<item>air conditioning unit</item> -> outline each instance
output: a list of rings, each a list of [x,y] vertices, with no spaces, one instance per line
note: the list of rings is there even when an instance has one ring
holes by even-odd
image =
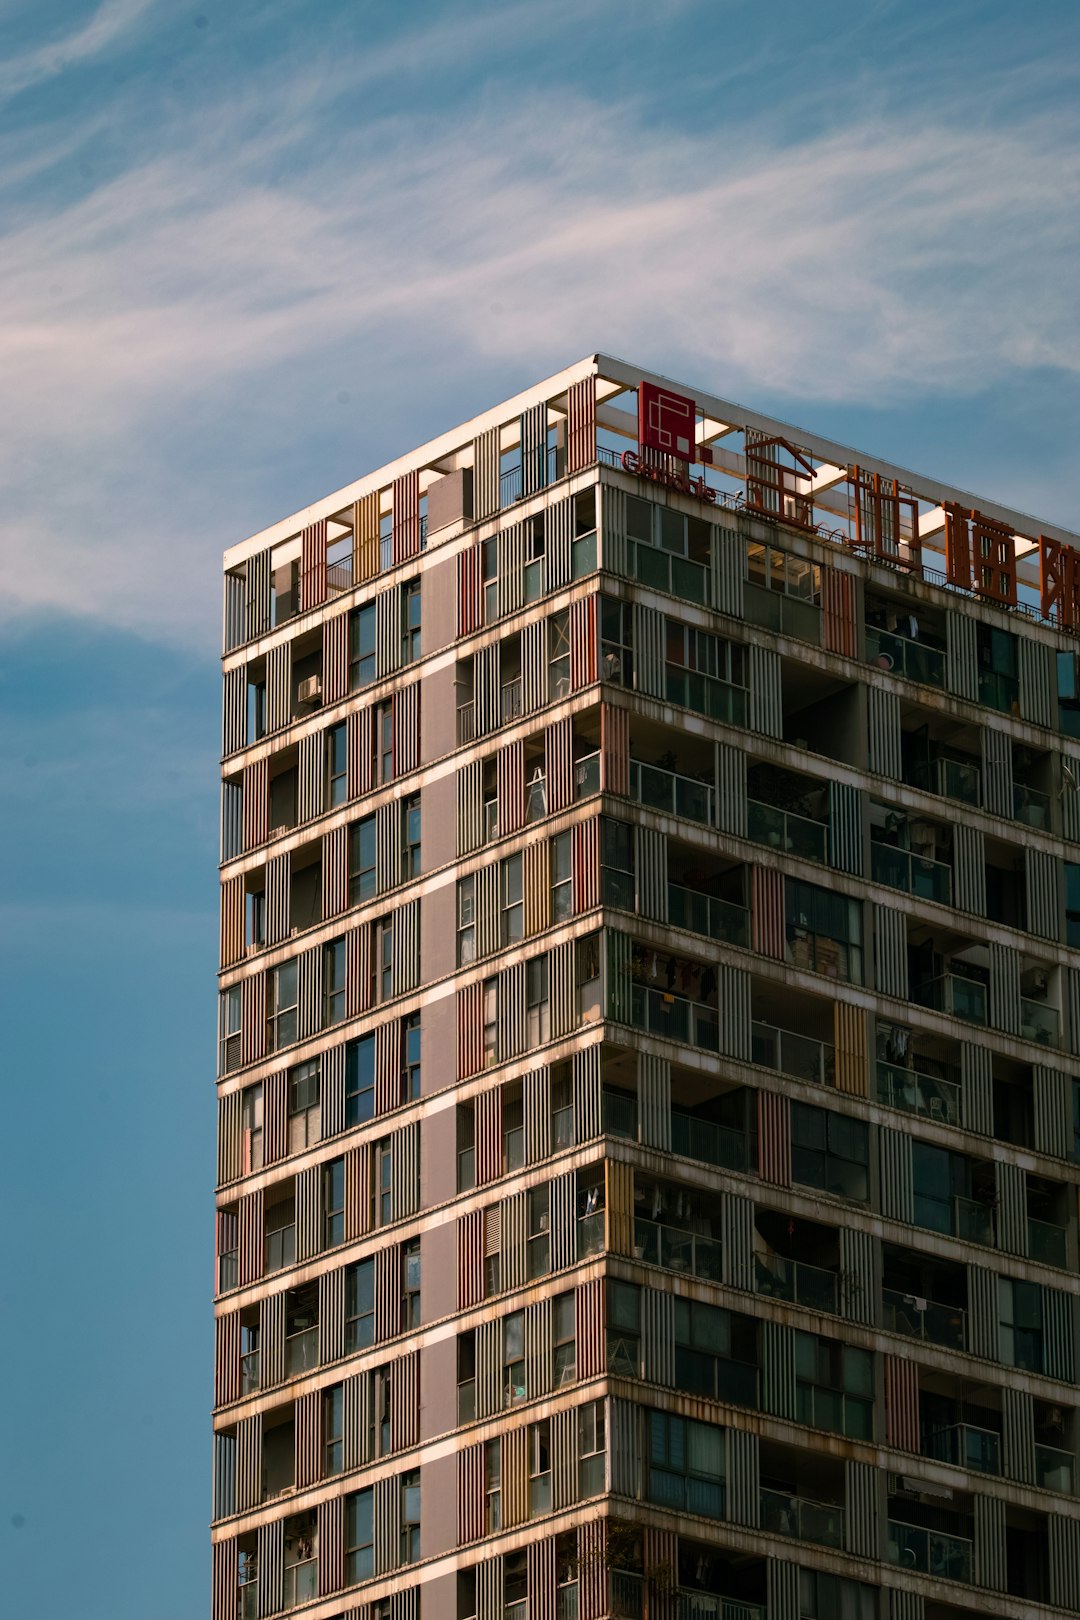
[[[317,674],[308,677],[299,683],[298,698],[300,702],[309,703],[316,702],[321,699],[321,676]]]

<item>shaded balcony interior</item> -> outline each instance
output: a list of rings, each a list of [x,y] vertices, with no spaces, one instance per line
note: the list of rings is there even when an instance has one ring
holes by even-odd
[[[311,1282],[287,1290],[285,1297],[285,1363],[286,1375],[291,1377],[300,1373],[314,1370],[318,1366],[319,1313],[318,1282]]]
[[[763,1439],[760,1448],[760,1493],[761,1527],[765,1532],[836,1549],[843,1548],[845,1500],[844,1465],[841,1459]]]
[[[951,828],[947,822],[872,799],[869,805],[871,852],[870,875],[874,881],[917,897],[947,905],[953,905],[953,842]]]
[[[916,1249],[885,1243],[882,1248],[883,1324],[887,1330],[953,1350],[964,1350],[967,1344],[967,1266],[921,1253]]]
[[[766,1560],[731,1550],[721,1550],[713,1544],[701,1543],[680,1535],[678,1549],[677,1588],[679,1600],[678,1620],[766,1620]]]
[[[907,785],[959,802],[977,806],[982,802],[979,727],[901,700],[901,731],[902,779]]]
[[[668,920],[672,925],[725,943],[746,947],[750,946],[749,869],[744,863],[683,844],[671,838],[668,843]]]
[[[865,722],[860,683],[841,680],[827,671],[811,667],[799,659],[783,658],[782,664],[783,741],[825,757],[858,766],[865,764]]]
[[[635,715],[631,717],[629,746],[630,764],[630,797],[648,808],[714,826],[714,745],[711,741]]]
[[[771,544],[751,540],[747,545],[747,576],[744,588],[744,618],[748,622],[815,645],[821,643],[821,567],[814,559]]]
[[[1034,749],[1014,741],[1012,747],[1013,815],[1015,820],[1027,826],[1044,831],[1051,831],[1053,827],[1052,803],[1056,787],[1056,763],[1053,751]]]
[[[633,1238],[635,1258],[671,1270],[719,1282],[721,1278],[721,1264],[722,1203],[720,1196],[697,1188],[684,1188],[677,1183],[634,1172],[634,1227]]]
[[[1026,1209],[1028,1228],[1028,1257],[1042,1263],[1064,1269],[1070,1264],[1071,1234],[1075,1204],[1075,1190],[1071,1184],[1053,1181],[1029,1172],[1026,1178]]]
[[[1002,1473],[1002,1442],[1003,1426],[1000,1386],[969,1380],[956,1375],[919,1366],[919,1415],[921,1455],[975,1472],[996,1476]]]
[[[974,1577],[974,1513],[971,1494],[891,1475],[895,1482],[887,1500],[886,1561],[903,1569],[970,1584]]]
[[[752,1061],[756,1064],[817,1084],[832,1085],[835,1079],[834,1002],[770,980],[754,980],[751,990],[752,1024]]]
[[[939,1147],[926,1142],[917,1141],[912,1144],[912,1168],[915,1226],[991,1247],[996,1241],[998,1197],[995,1162]]]
[[[283,1529],[283,1568],[284,1608],[288,1610],[310,1601],[318,1596],[318,1533],[316,1511],[310,1510],[286,1518]]]
[[[841,1273],[839,1231],[835,1228],[783,1212],[757,1207],[753,1235],[755,1290],[760,1294],[813,1310],[836,1314],[840,1309],[844,1283]]]
[[[876,1088],[878,1100],[888,1106],[924,1116],[943,1124],[960,1125],[963,1119],[960,1061],[962,1044],[955,1038],[878,1019],[876,1023]]]
[[[757,1157],[756,1091],[714,1072],[694,1070],[673,1063],[671,1072],[672,1126],[672,1150],[695,1160],[731,1170],[754,1169]]]
[[[267,1411],[263,1417],[261,1470],[262,1500],[267,1501],[288,1493],[295,1487],[295,1412],[292,1402]]]
[[[1023,1147],[1033,1147],[1034,1134],[1033,1071],[1031,1064],[1018,1062],[996,1052],[992,1056],[993,1134],[995,1139]]]
[[[270,758],[268,772],[268,816],[270,833],[283,832],[296,827],[298,822],[298,774],[299,751],[296,744],[274,751]]]
[[[1023,849],[1016,844],[994,838],[986,838],[985,848],[986,913],[989,920],[1017,929],[1025,929],[1028,925],[1028,910]]]
[[[294,1265],[296,1256],[296,1218],[295,1177],[284,1177],[266,1189],[264,1203],[264,1271],[271,1273]]]
[[[292,852],[290,864],[290,923],[293,931],[312,926],[322,921],[322,839],[316,839],[303,844]]]
[[[769,848],[823,864],[828,862],[829,836],[829,785],[822,779],[776,765],[768,761],[749,763],[747,777],[747,832],[751,840]]]
[[[1054,1402],[1036,1399],[1034,1403],[1033,1418],[1036,1482],[1045,1489],[1073,1495],[1076,1470],[1076,1450],[1080,1427],[1077,1410]]]
[[[989,948],[984,942],[972,940],[965,931],[946,924],[927,923],[909,914],[906,920],[909,990],[911,1000],[918,1005],[953,1015],[968,1023],[985,1027],[989,1020]]]
[[[868,588],[865,603],[865,660],[875,668],[943,690],[946,683],[946,620],[944,611],[921,603],[916,604],[908,597]]]
[[[633,940],[630,951],[629,1022],[640,1030],[712,1053],[719,1051],[718,977],[714,966],[707,960],[660,950]]]

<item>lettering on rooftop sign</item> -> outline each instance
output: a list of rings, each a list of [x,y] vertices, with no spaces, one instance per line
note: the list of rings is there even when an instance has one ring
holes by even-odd
[[[689,463],[695,459],[696,404],[694,400],[643,380],[638,389],[639,440],[642,451],[651,450]]]

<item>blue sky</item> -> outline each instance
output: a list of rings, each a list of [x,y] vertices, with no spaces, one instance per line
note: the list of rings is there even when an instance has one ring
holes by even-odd
[[[0,404],[3,414],[0,628],[0,927],[7,1026],[6,1303],[2,1557],[12,1613],[49,1610],[90,1620],[183,1620],[208,1611],[211,1216],[216,918],[219,567],[222,548],[584,353],[609,351],[1072,527],[1080,401],[1080,96],[1080,7],[1044,0],[1023,9],[995,1],[553,0],[398,7],[331,0],[119,0],[7,1],[0,9]]]

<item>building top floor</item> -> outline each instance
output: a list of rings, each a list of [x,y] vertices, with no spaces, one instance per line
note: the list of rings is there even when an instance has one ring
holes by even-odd
[[[320,559],[369,543],[388,563],[459,534],[464,524],[497,517],[567,474],[600,463],[698,500],[719,513],[745,511],[894,564],[903,572],[959,588],[1067,630],[1080,625],[1080,535],[723,400],[687,388],[607,355],[584,359],[229,549],[224,558],[227,574],[268,553],[271,569],[303,559],[304,537],[316,534]]]

